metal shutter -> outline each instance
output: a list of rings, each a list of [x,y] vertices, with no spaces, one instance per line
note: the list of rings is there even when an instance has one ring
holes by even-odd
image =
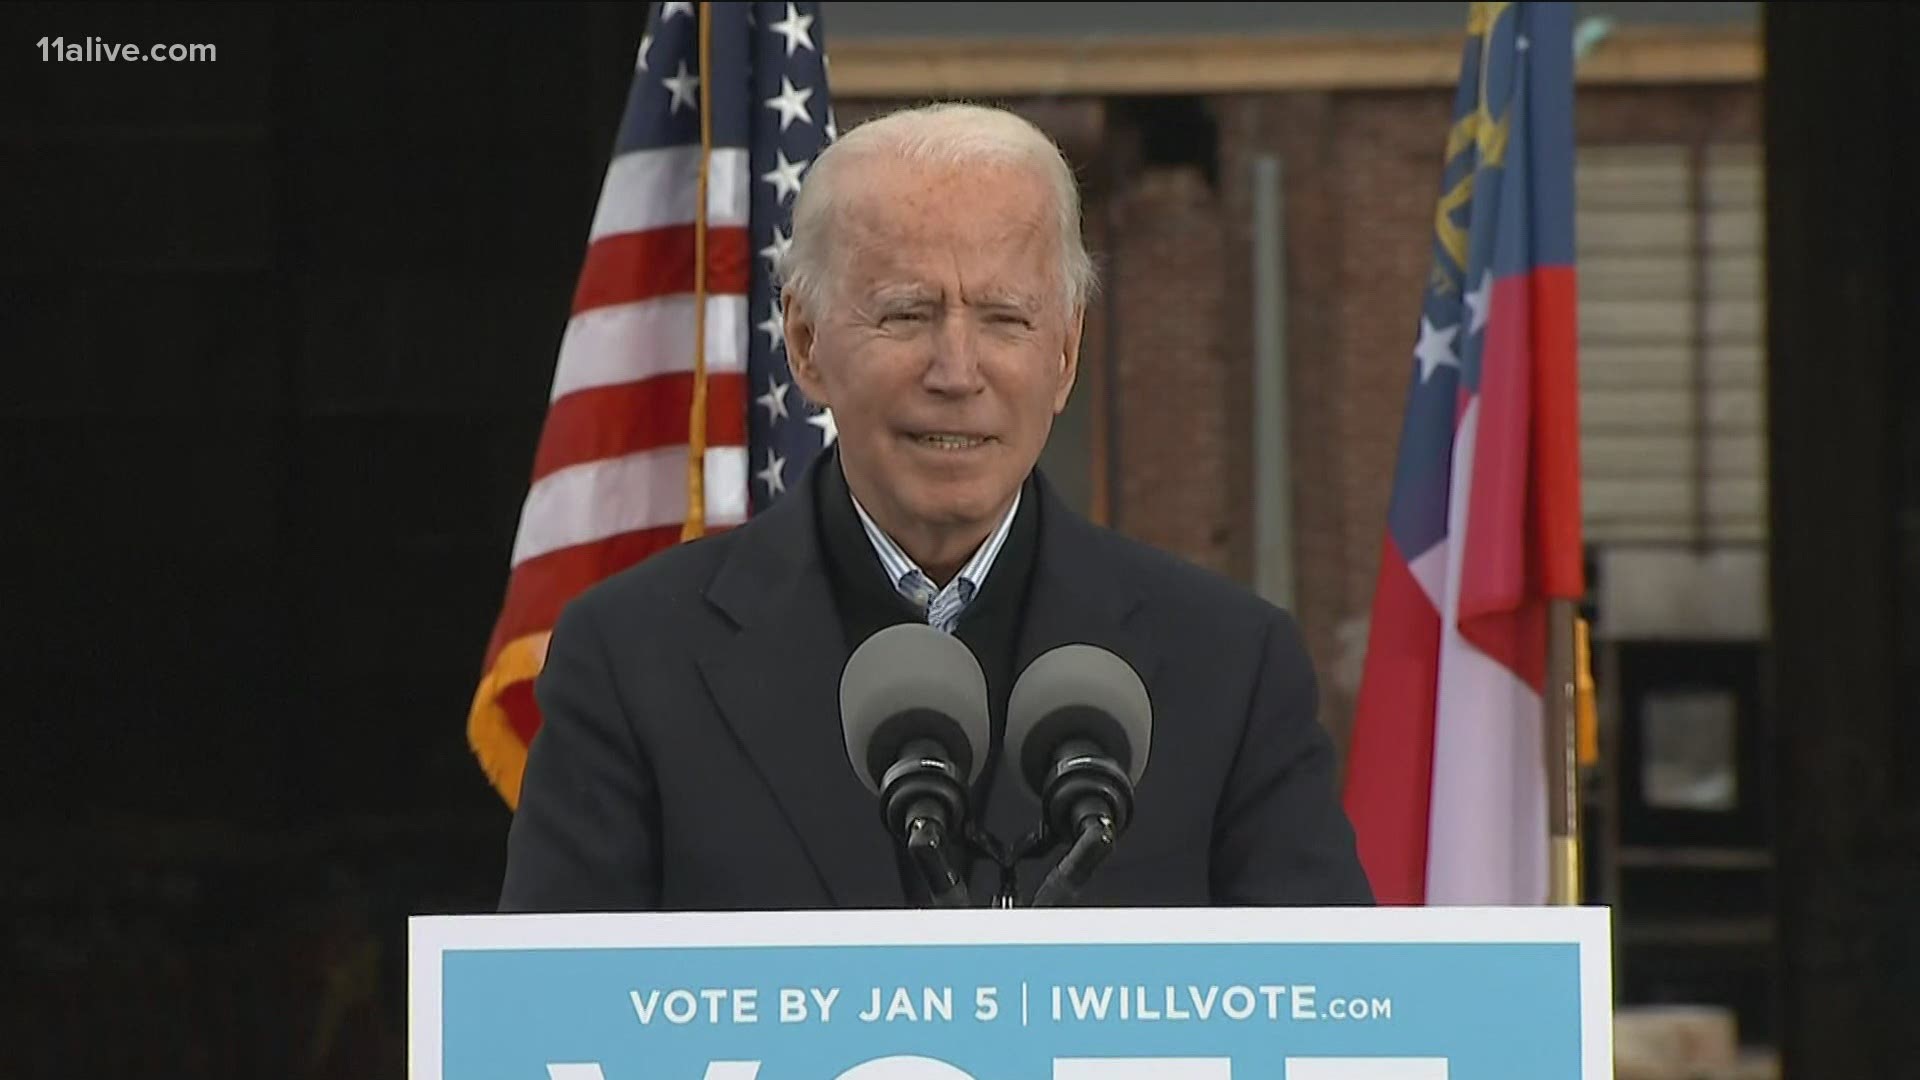
[[[1765,535],[1762,170],[1759,147],[1748,145],[1697,147],[1665,145],[1583,147],[1577,165],[1577,247],[1580,299],[1582,470],[1586,536],[1594,544],[1683,544],[1694,547],[1761,544]]]

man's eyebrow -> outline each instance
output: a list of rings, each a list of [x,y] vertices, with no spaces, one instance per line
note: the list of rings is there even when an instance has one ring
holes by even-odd
[[[977,296],[973,302],[975,306],[993,308],[1009,308],[1031,312],[1040,306],[1037,297],[1027,293],[1010,290],[990,290]]]
[[[937,300],[937,293],[923,285],[908,283],[881,284],[869,293],[869,300],[874,303],[916,302],[921,303]]]

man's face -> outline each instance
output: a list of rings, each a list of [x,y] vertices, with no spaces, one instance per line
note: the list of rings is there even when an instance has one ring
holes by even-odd
[[[825,311],[809,311],[790,297],[786,335],[797,384],[809,399],[833,410],[844,467],[857,496],[885,528],[923,540],[992,529],[1044,448],[1054,416],[1065,406],[1075,376],[1083,313],[1067,309],[1049,189],[1033,171],[1004,168],[941,171],[889,162],[869,162],[851,188],[853,197],[834,224],[837,264]]]

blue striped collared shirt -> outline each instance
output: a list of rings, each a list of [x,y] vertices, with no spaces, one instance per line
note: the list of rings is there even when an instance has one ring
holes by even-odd
[[[1007,538],[1020,504],[1021,493],[1016,491],[1016,498],[1000,524],[944,588],[936,588],[931,579],[869,516],[856,497],[852,501],[864,529],[894,588],[915,607],[926,614],[930,626],[951,634],[960,616],[978,593]]]

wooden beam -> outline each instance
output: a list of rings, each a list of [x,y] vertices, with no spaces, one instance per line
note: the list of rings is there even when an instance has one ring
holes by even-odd
[[[836,97],[890,99],[953,97],[1258,92],[1432,88],[1454,86],[1459,76],[1462,37],[1457,34],[1347,34],[1221,37],[1045,39],[850,39],[831,44],[831,86]],[[1580,64],[1578,76],[1582,84],[1611,85],[1757,83],[1764,67],[1757,29],[1625,29],[1603,40]]]

